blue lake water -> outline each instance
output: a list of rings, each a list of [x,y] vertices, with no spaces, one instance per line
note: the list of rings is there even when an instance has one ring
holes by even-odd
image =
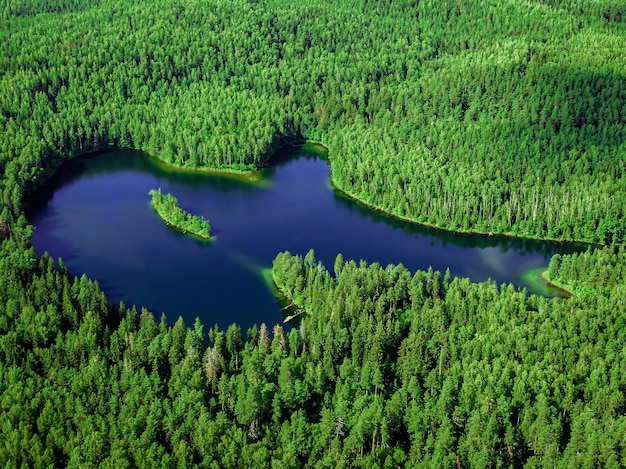
[[[552,294],[546,288],[527,282],[522,276],[530,270],[546,266],[551,255],[579,250],[581,246],[504,237],[458,234],[429,228],[393,219],[346,198],[329,186],[329,167],[320,148],[312,145],[280,150],[269,167],[249,178],[172,170],[140,152],[125,150],[112,151],[67,162],[36,196],[29,211],[29,220],[35,226],[34,245],[39,253],[48,252],[56,259],[60,257],[74,275],[86,274],[97,281],[111,300],[146,307],[158,316],[164,312],[171,324],[181,315],[188,325],[198,316],[208,328],[217,323],[221,329],[236,321],[243,329],[264,322],[270,325],[282,322],[283,312],[277,299],[262,277],[261,269],[269,267],[278,252],[286,250],[303,255],[312,248],[318,258],[331,270],[337,253],[342,253],[345,260],[364,260],[384,265],[402,263],[412,271],[431,267],[480,282],[489,278],[540,294]],[[159,188],[177,197],[182,208],[210,220],[215,239],[208,243],[194,240],[165,225],[150,206],[149,189]]]

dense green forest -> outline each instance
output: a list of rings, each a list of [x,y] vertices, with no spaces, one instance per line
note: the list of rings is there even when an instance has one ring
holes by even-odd
[[[326,2],[322,1],[112,0],[5,0],[0,3],[0,465],[6,467],[456,467],[518,466],[619,467],[626,462],[626,297],[624,249],[611,246],[576,255],[554,257],[545,276],[575,292],[570,299],[546,299],[491,282],[476,284],[435,271],[411,273],[401,266],[365,265],[337,258],[332,276],[313,256],[277,255],[272,273],[281,292],[309,313],[298,328],[229,326],[226,331],[173,322],[136,307],[110,304],[96,283],[33,251],[32,229],[22,212],[33,191],[67,158],[110,147],[134,147],[180,167],[248,171],[267,164],[277,147],[307,138],[328,145],[332,182],[337,188],[366,203],[405,218],[450,229],[615,244],[626,242],[626,167],[626,4],[618,0],[475,0]]]
[[[571,255],[563,256],[557,254],[552,257],[547,271],[543,274],[545,278],[556,285],[561,286],[571,292],[579,295],[592,296],[600,292],[607,295],[614,287],[626,284],[626,249],[622,246],[597,250],[590,250],[585,253],[575,253]]]
[[[192,236],[207,240],[211,239],[211,229],[209,221],[200,216],[195,216],[184,210],[179,206],[177,198],[170,194],[162,194],[160,187],[159,189],[150,191],[151,201],[151,205],[155,210],[161,219],[173,227],[183,232]]]
[[[626,231],[625,138],[626,106],[624,8],[617,0],[507,1],[370,2],[198,1],[123,1],[19,0],[3,3],[0,33],[0,168],[4,171],[2,200],[17,214],[24,198],[63,158],[109,146],[136,147],[177,166],[246,170],[265,164],[277,147],[302,137],[328,145],[334,186],[370,204],[406,218],[453,229],[600,242],[623,242]]]
[[[204,345],[206,333],[199,321],[188,329],[180,318],[173,327],[146,311],[109,305],[95,282],[73,276],[11,239],[2,244],[0,304],[7,305],[0,319],[0,410],[4,429],[0,434],[0,464],[6,467],[234,467],[453,467],[522,466],[619,467],[625,456],[626,289],[623,282],[589,298],[545,299],[491,283],[475,284],[434,271],[411,273],[401,266],[365,265],[337,258],[334,277],[310,253],[303,258],[283,253],[276,258],[272,274],[284,292],[310,312],[298,330],[254,325],[245,335],[236,324],[224,331],[209,329],[210,347]],[[588,254],[575,258],[581,266],[587,262]]]

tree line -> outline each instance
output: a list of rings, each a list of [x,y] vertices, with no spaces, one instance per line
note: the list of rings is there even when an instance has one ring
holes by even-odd
[[[547,271],[543,274],[546,279],[555,284],[563,287],[577,295],[590,296],[601,294],[606,295],[617,286],[626,284],[626,251],[624,247],[613,246],[576,253],[567,256],[557,255],[552,256]]]
[[[426,2],[219,1],[17,0],[0,4],[0,421],[0,464],[4,466],[201,467],[305,467],[555,466],[616,467],[623,463],[625,424],[625,305],[623,250],[610,248],[551,260],[547,277],[574,289],[571,299],[546,299],[491,282],[476,284],[435,271],[409,273],[404,267],[336,261],[333,275],[310,254],[300,257],[282,253],[274,260],[273,277],[284,294],[309,313],[299,327],[205,328],[198,320],[192,327],[130,306],[110,304],[96,283],[35,252],[23,208],[33,191],[67,158],[114,146],[141,149],[175,166],[247,171],[266,164],[277,147],[306,137],[328,145],[333,184],[360,200],[404,218],[454,229],[613,244],[625,243],[624,137],[625,107],[623,6],[612,0],[561,0],[489,3],[482,0]]]
[[[0,106],[0,167],[3,171],[2,200],[17,215],[25,197],[67,157],[113,146],[141,149],[169,163],[184,167],[250,170],[266,164],[277,147],[305,137],[329,145],[333,183],[340,189],[372,205],[409,219],[452,229],[604,243],[623,243],[626,230],[623,210],[626,200],[623,159],[624,149],[624,39],[620,6],[609,0],[508,3],[496,6],[480,0],[465,2],[405,2],[323,3],[271,1],[200,2],[103,0],[88,3],[65,0],[42,0],[35,2],[11,2],[3,7],[0,90],[4,98]]]
[[[256,325],[244,332],[236,325],[206,330],[198,320],[190,328],[180,318],[173,325],[145,310],[108,303],[96,282],[73,276],[47,256],[39,258],[29,246],[11,237],[2,244],[0,295],[0,373],[1,405],[0,461],[4,466],[171,467],[325,467],[542,466],[619,467],[624,449],[625,403],[622,377],[626,369],[624,282],[593,296],[551,300],[491,282],[476,284],[432,270],[412,273],[402,266],[357,263],[337,257],[334,276],[316,260],[313,251],[303,257],[282,253],[275,260],[272,274],[284,293],[309,311],[299,327]]]

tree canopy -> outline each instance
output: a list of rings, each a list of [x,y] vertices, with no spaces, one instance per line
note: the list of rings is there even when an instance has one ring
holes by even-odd
[[[336,260],[334,277],[316,260],[313,252],[303,258],[284,253],[276,257],[272,274],[282,291],[310,313],[297,328],[254,326],[244,335],[239,325],[205,331],[199,320],[190,328],[180,318],[172,327],[163,315],[159,321],[148,311],[109,304],[95,282],[70,275],[65,268],[10,239],[2,244],[0,295],[0,375],[1,403],[0,463],[5,466],[200,467],[315,467],[550,466],[618,467],[625,449],[626,421],[623,376],[626,365],[626,312],[623,281],[594,296],[553,299],[531,296],[508,285],[476,284],[434,271],[412,273],[401,267]]]
[[[164,220],[167,224],[184,233],[203,239],[209,240],[211,237],[211,227],[209,221],[200,216],[193,215],[181,208],[178,203],[178,199],[170,194],[162,194],[161,188],[155,190],[153,189],[148,192],[151,197],[151,205],[162,220]]]
[[[37,0],[5,3],[2,11],[0,55],[0,164],[5,203],[17,211],[25,196],[66,157],[112,146],[133,147],[181,167],[250,170],[266,163],[277,147],[305,137],[329,145],[334,186],[369,204],[409,219],[453,229],[605,243],[624,242],[626,194],[624,180],[625,129],[624,34],[621,6],[611,0],[489,3],[483,0],[426,2],[285,2],[281,0],[218,2]]]
[[[0,462],[3,467],[338,467],[527,466],[620,467],[626,453],[626,299],[623,249],[612,246],[577,255],[554,257],[545,275],[575,292],[571,299],[547,299],[491,282],[476,284],[437,271],[409,272],[401,266],[366,265],[338,257],[332,276],[311,252],[303,257],[282,253],[276,257],[272,277],[285,295],[310,314],[296,328],[260,324],[244,332],[235,324],[224,330],[169,321],[132,306],[110,304],[96,283],[33,251],[31,229],[22,211],[31,194],[65,159],[111,147],[135,147],[179,167],[248,171],[268,163],[276,147],[307,138],[328,145],[332,182],[340,191],[397,216],[450,229],[615,244],[625,243],[626,7],[618,0],[432,1],[137,0],[13,0],[0,3]]]

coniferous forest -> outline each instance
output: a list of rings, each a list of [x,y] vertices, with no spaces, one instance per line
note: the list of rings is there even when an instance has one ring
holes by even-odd
[[[626,216],[626,4],[618,0],[309,1],[129,0],[10,0],[0,4],[0,464],[5,467],[620,467],[626,464]],[[404,267],[368,264],[338,256],[333,268],[318,263],[312,251],[304,257],[278,252],[271,275],[284,296],[307,312],[299,327],[231,325],[228,330],[154,315],[136,306],[111,304],[95,282],[32,248],[32,231],[24,212],[34,191],[67,159],[113,147],[137,148],[178,167],[246,172],[268,164],[277,148],[306,139],[327,145],[333,186],[370,206],[403,218],[448,229],[603,244],[578,255],[554,256],[543,276],[574,293],[570,299],[548,299],[493,282],[475,283],[436,271],[408,272]]]

